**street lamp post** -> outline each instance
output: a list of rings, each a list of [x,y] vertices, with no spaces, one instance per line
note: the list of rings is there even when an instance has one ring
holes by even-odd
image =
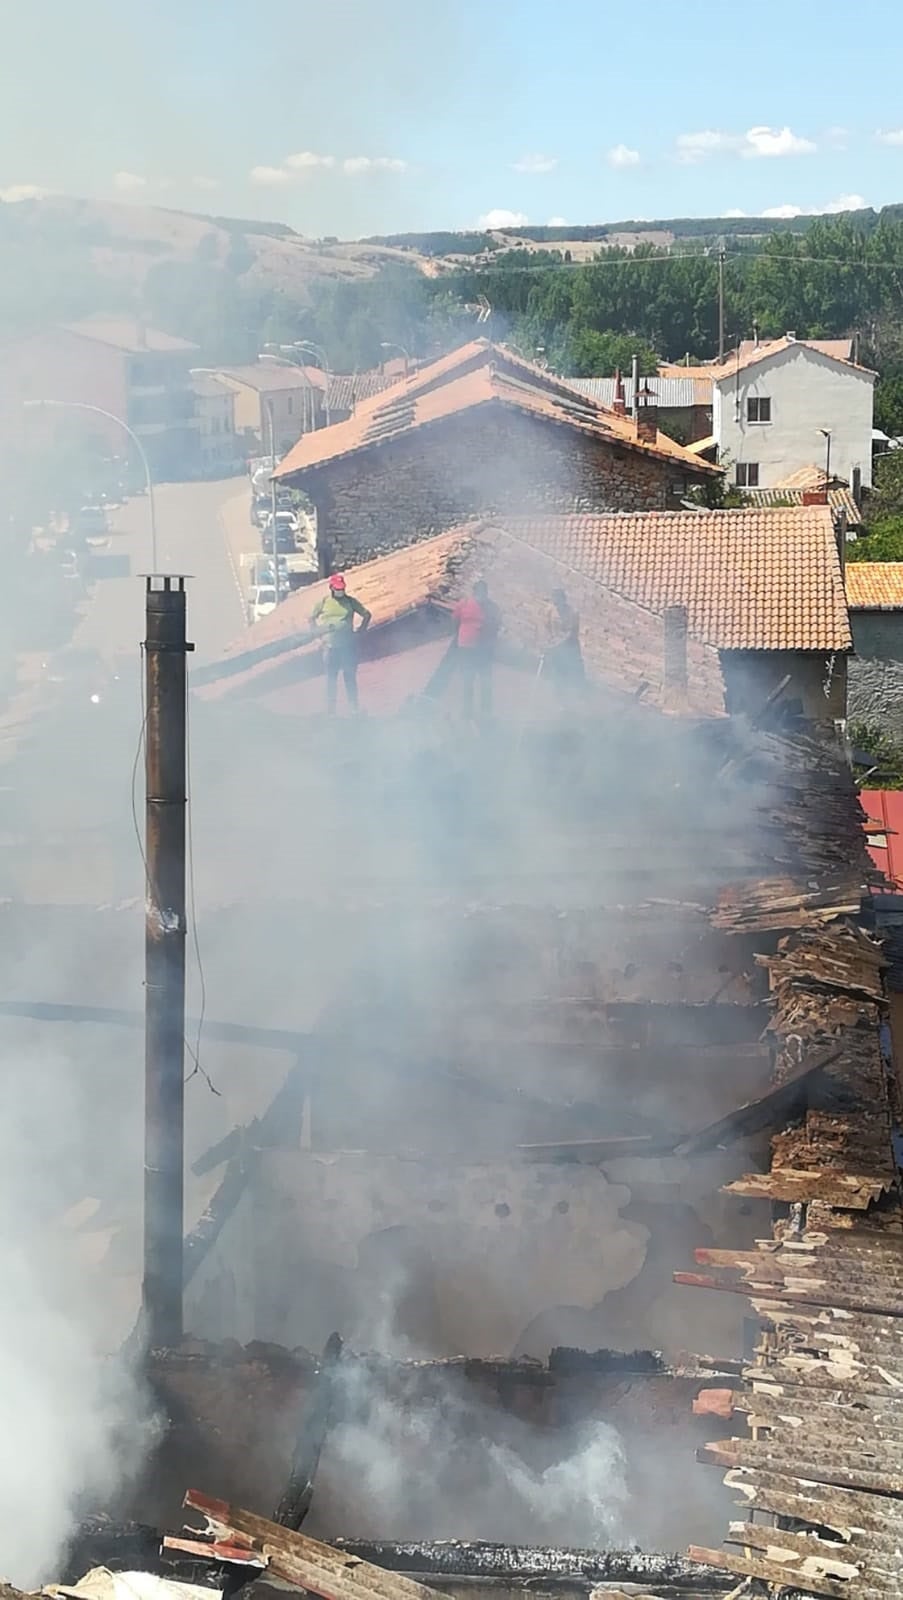
[[[313,341],[305,340],[297,340],[292,345],[279,347],[285,352],[297,350],[311,354],[319,361],[326,378],[326,384],[324,396],[324,406],[327,427],[331,422],[331,416],[329,394],[332,377],[332,373],[328,358],[323,347]]]
[[[827,429],[819,429],[826,442],[826,463],[825,467],[826,487],[826,492],[830,484],[831,449],[832,439],[832,431]]]
[[[387,341],[381,341],[380,346],[381,350],[386,351],[395,350],[401,353],[404,361],[404,376],[406,380],[409,375],[410,356],[408,351],[405,346],[397,342]]]
[[[262,362],[293,367],[301,372],[306,385],[305,395],[310,394],[310,405],[311,431],[314,431],[315,423],[314,386],[306,370],[304,362],[293,360],[284,353],[292,347],[284,346],[268,346],[259,354],[258,360]],[[302,425],[302,432],[307,431]]]
[[[24,409],[38,409],[49,408],[77,410],[98,415],[115,424],[123,430],[132,442],[139,456],[144,471],[149,510],[150,523],[152,566],[153,573],[157,573],[157,540],[155,506],[153,483],[149,463],[144,449],[138,437],[122,418],[95,405],[76,401],[49,399],[37,399],[24,401]]]

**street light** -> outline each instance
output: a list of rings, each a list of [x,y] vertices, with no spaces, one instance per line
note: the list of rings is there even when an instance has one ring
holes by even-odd
[[[832,439],[832,431],[827,429],[821,428],[819,430],[826,442],[826,464],[825,468],[826,486],[826,491],[829,486],[830,482],[831,447]]]
[[[303,377],[311,397],[310,413],[311,417],[311,432],[315,429],[314,385],[307,372],[303,362],[293,360],[284,352],[292,350],[290,346],[267,345],[258,355],[259,361],[275,365],[291,366],[300,371]],[[302,432],[306,431],[302,425]]]
[[[157,573],[157,540],[154,491],[149,463],[143,447],[137,436],[132,430],[120,417],[95,405],[76,401],[49,399],[28,400],[23,403],[25,409],[39,409],[48,408],[77,410],[98,415],[120,427],[133,443],[141,461],[144,470],[149,509],[152,557],[152,572]]]
[[[315,342],[308,340],[299,340],[288,346],[281,346],[280,349],[288,355],[297,350],[311,354],[319,361],[326,378],[326,386],[324,396],[324,407],[326,418],[326,425],[329,426],[331,422],[329,395],[332,378],[332,372],[328,358],[323,347]]]
[[[404,376],[407,380],[409,373],[410,356],[406,347],[397,342],[385,341],[380,342],[380,349],[384,351],[396,350],[402,354],[404,362]]]

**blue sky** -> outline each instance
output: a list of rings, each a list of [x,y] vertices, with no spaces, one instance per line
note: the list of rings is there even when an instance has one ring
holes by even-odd
[[[586,222],[683,215],[781,212],[903,201],[903,83],[899,0],[770,0],[722,9],[700,0],[419,0],[269,0],[259,8],[244,0],[12,0],[4,16],[4,91],[0,99],[0,197],[45,190],[285,221],[311,235],[470,227],[485,219]]]

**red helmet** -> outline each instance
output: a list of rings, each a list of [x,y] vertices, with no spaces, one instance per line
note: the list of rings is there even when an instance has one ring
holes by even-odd
[[[328,581],[330,590],[337,592],[343,592],[346,588],[346,581],[343,574],[333,574]]]

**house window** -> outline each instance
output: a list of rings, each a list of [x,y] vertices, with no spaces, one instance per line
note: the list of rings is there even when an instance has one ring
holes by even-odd
[[[749,396],[747,400],[747,422],[752,423],[771,423],[771,397],[755,397]]]
[[[735,483],[738,488],[754,488],[759,486],[759,464],[751,462],[737,462],[735,472]]]

